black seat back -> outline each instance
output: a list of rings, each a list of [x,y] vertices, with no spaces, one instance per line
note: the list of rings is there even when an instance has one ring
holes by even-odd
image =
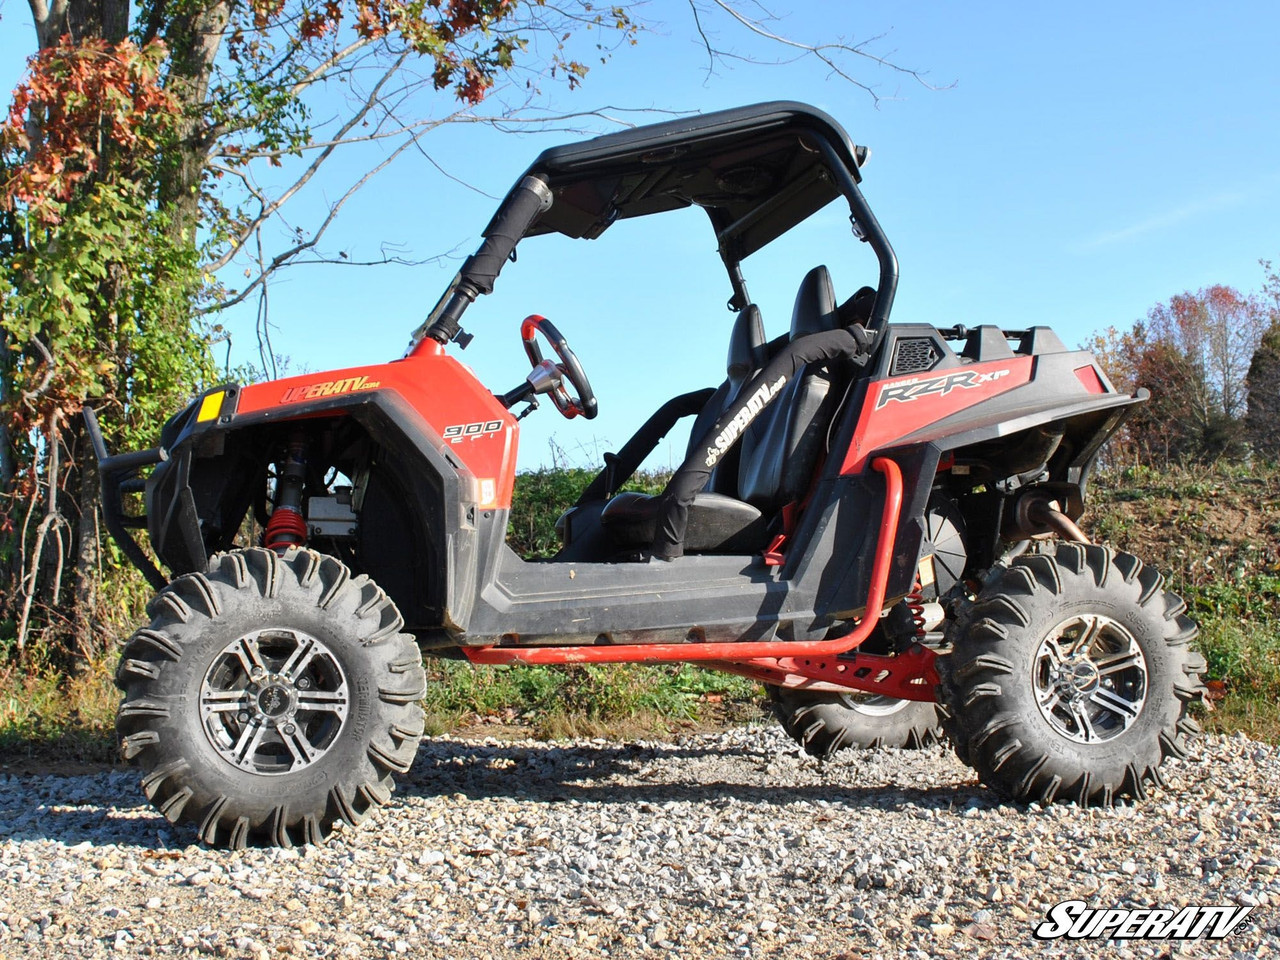
[[[749,426],[741,441],[737,496],[768,513],[804,497],[825,450],[828,427],[840,399],[840,391],[832,387],[845,371],[832,369],[832,364],[809,364],[783,388],[782,394]],[[791,338],[837,329],[840,323],[830,274],[824,265],[812,269],[802,281],[793,310]]]
[[[696,417],[691,430],[686,456],[692,452],[692,447],[714,424],[719,417],[738,396],[741,389],[764,365],[766,343],[761,313],[757,306],[752,304],[739,311],[732,328],[727,357],[727,377]],[[708,483],[707,490],[733,496],[737,495],[738,467],[737,454],[717,465]]]

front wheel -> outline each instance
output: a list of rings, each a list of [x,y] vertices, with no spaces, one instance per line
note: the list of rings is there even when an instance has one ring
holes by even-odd
[[[1063,543],[1051,554],[1021,556],[964,611],[951,628],[952,655],[938,660],[945,727],[960,757],[971,765],[985,784],[1007,797],[1025,801],[1073,800],[1083,805],[1109,805],[1119,797],[1144,798],[1146,782],[1161,783],[1159,768],[1167,756],[1184,756],[1187,737],[1199,729],[1187,715],[1187,705],[1201,695],[1204,658],[1190,647],[1198,632],[1181,599],[1164,590],[1161,574],[1132,556],[1100,546]]]
[[[248,844],[289,845],[322,840],[339,820],[353,826],[391,797],[393,773],[409,770],[424,730],[420,701],[426,684],[420,653],[389,597],[365,576],[353,577],[337,559],[299,548],[281,555],[257,547],[214,557],[206,573],[177,577],[150,604],[151,623],[126,643],[116,681],[125,694],[116,721],[123,756],[141,765],[146,796],[170,821],[196,824],[202,842],[239,848]]]

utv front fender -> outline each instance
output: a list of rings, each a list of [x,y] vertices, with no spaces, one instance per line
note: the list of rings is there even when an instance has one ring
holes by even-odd
[[[142,483],[112,464],[122,458],[103,458],[104,502],[108,505],[109,529],[131,560],[162,585],[165,581],[127,530],[146,525],[155,555],[174,576],[206,569],[210,555],[233,548],[246,518],[266,489],[272,449],[291,429],[344,418],[359,426],[376,452],[376,475],[380,490],[361,516],[360,572],[368,574],[391,596],[413,630],[430,630],[468,617],[475,593],[479,485],[474,474],[413,408],[393,390],[376,390],[291,403],[286,407],[239,413],[235,408],[235,386],[207,392],[169,422],[153,462],[157,464],[144,484],[145,516],[126,516],[118,507],[125,493],[136,492]],[[203,420],[199,415],[222,392],[218,415]],[[111,523],[111,504],[119,521]]]

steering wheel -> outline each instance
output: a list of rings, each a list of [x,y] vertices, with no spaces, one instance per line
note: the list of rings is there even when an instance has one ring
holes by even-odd
[[[596,418],[598,411],[597,402],[587,377],[578,359],[552,322],[541,316],[536,314],[526,317],[522,322],[521,335],[526,352],[532,366],[536,368],[545,363],[536,336],[539,332],[549,341],[560,362],[554,365],[558,374],[550,395],[559,412],[567,419],[572,419],[580,415],[587,419]],[[566,378],[578,393],[576,399],[566,390],[563,383]]]

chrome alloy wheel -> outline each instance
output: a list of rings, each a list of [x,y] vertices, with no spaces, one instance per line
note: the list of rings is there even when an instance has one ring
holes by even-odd
[[[304,769],[323,757],[335,743],[347,717],[350,705],[348,681],[339,661],[320,640],[304,632],[291,629],[264,629],[247,634],[227,644],[212,662],[200,687],[199,704],[202,726],[209,741],[222,758],[239,768],[256,774],[281,775]]]
[[[1101,615],[1076,615],[1056,625],[1039,645],[1033,665],[1036,701],[1040,711],[1057,734],[1078,743],[1103,743],[1123,733],[1139,716],[1147,697],[1147,663],[1133,635],[1121,623]]]
[[[875,694],[864,693],[860,694],[845,694],[841,699],[843,703],[852,710],[865,716],[876,717],[888,717],[900,712],[909,706],[913,701]]]

